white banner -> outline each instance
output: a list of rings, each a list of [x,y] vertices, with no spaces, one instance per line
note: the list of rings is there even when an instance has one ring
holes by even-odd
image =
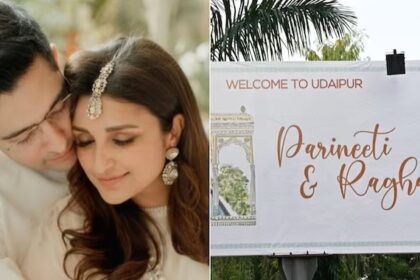
[[[211,251],[213,256],[232,255],[271,255],[339,253],[379,253],[420,252],[420,189],[420,162],[420,62],[406,62],[406,75],[387,76],[385,62],[296,62],[292,63],[212,63],[211,70]]]

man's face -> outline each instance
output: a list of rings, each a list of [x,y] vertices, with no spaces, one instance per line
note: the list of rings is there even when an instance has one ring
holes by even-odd
[[[12,91],[0,94],[0,149],[18,163],[37,170],[68,170],[74,163],[76,158],[72,145],[72,134],[67,102],[62,101],[66,95],[62,75],[58,70],[54,70],[41,56],[37,56],[25,74],[20,78]]]

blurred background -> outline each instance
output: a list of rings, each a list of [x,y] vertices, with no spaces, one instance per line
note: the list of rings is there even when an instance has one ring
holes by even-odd
[[[37,20],[52,43],[56,44],[61,55],[60,59],[63,65],[69,56],[77,50],[91,48],[97,45],[108,41],[120,35],[142,36],[151,39],[160,45],[175,57],[188,77],[196,96],[203,118],[204,123],[207,124],[208,114],[208,75],[209,47],[208,42],[209,36],[208,17],[209,1],[195,0],[70,0],[65,1],[57,0],[14,0],[14,2],[23,7]]]

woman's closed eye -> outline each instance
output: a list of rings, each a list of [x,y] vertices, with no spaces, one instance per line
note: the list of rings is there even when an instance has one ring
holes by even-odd
[[[116,145],[121,146],[125,146],[130,144],[134,141],[136,137],[132,137],[130,138],[123,139],[121,138],[114,138],[113,141]]]
[[[112,139],[112,141],[115,145],[120,146],[126,146],[134,142],[134,141],[136,137],[132,137],[130,138],[125,138],[127,139],[120,138],[116,138]],[[92,139],[80,139],[76,138],[75,141],[75,145],[80,148],[86,147],[94,142],[94,140]]]
[[[85,147],[94,142],[93,140],[85,140],[75,139],[75,141],[74,141],[76,146],[81,148]]]
[[[74,139],[74,143],[76,147],[82,148],[87,146],[94,142],[94,140],[92,136],[86,133],[74,133],[74,131],[73,130]]]

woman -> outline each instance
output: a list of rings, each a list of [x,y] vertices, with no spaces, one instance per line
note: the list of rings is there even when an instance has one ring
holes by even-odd
[[[81,52],[71,60],[65,71],[73,97],[71,108],[76,151],[79,160],[69,173],[71,197],[58,203],[53,215],[36,236],[23,265],[27,277],[34,280],[57,279],[90,279],[208,279],[208,143],[200,118],[196,102],[187,79],[174,59],[152,41],[136,38],[121,38],[95,51]]]

